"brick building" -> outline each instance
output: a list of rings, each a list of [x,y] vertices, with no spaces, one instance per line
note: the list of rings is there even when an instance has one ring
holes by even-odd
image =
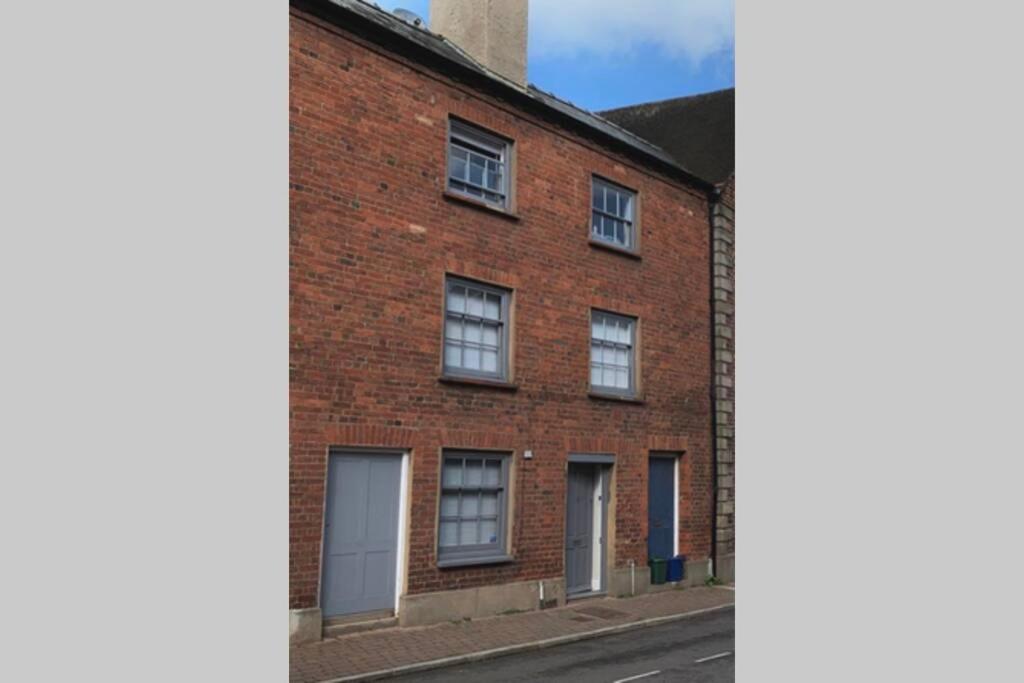
[[[720,190],[647,141],[525,83],[526,1],[434,0],[434,32],[357,0],[292,0],[290,24],[290,618],[293,643],[353,621],[414,624],[533,609],[592,594],[628,595],[649,590],[648,555],[686,555],[686,582],[699,584],[709,572],[716,507],[713,221]]]

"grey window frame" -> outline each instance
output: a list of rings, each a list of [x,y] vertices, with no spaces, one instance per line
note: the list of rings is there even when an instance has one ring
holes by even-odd
[[[448,377],[462,377],[480,379],[487,379],[507,382],[510,376],[509,361],[510,318],[509,314],[512,290],[499,287],[451,275],[446,275],[442,332],[442,374]],[[450,312],[448,303],[453,285],[483,291],[500,297],[500,327],[497,372],[469,369],[449,365],[447,357],[448,338],[447,331],[449,318],[456,316],[462,321],[490,321],[490,319],[472,315],[467,312],[459,314]]]
[[[614,313],[609,311],[598,309],[591,309],[589,336],[590,341],[589,346],[588,380],[591,392],[632,398],[636,396],[637,386],[636,339],[639,321],[636,317]],[[593,345],[607,346],[615,348],[626,346],[620,342],[610,342],[606,340],[598,340],[594,338],[593,328],[595,316],[601,316],[618,321],[624,321],[630,323],[630,340],[628,346],[628,387],[624,389],[605,385],[595,385],[592,381],[592,372],[595,362],[593,356]],[[602,361],[601,366],[605,365]]]
[[[591,218],[590,239],[635,253],[638,249],[638,224],[637,217],[639,197],[635,191],[595,175],[592,177],[590,210]],[[630,198],[630,210],[628,218],[620,215],[607,212],[604,208],[599,209],[594,206],[595,193],[599,187],[609,189]],[[597,215],[625,224],[624,232],[628,238],[624,244],[616,239],[607,237],[602,232],[598,232],[595,223],[595,219]]]
[[[512,142],[457,119],[449,119],[447,151],[446,186],[449,192],[505,210],[510,208],[510,187]],[[467,178],[453,178],[453,150],[456,146],[472,154],[486,158],[488,153],[498,156],[496,160],[501,169],[501,185],[498,191],[472,182]],[[479,195],[457,185],[477,188],[484,196]],[[500,201],[487,197],[487,193],[500,195]]]
[[[439,567],[491,563],[511,560],[507,548],[509,468],[511,453],[505,452],[446,449],[442,451],[438,507],[438,514],[436,546],[437,550],[437,563]],[[463,496],[474,492],[478,495],[476,522],[479,528],[480,521],[490,516],[482,516],[482,493],[487,492],[497,492],[496,515],[496,542],[463,546],[441,546],[441,523],[456,521],[456,538],[460,537],[461,511]],[[483,471],[480,486],[466,486],[465,468],[467,460],[482,461],[499,461],[500,480],[497,487],[483,486]],[[462,484],[458,486],[445,486],[444,469],[449,460],[461,460],[463,469]],[[454,518],[441,515],[443,496],[458,494],[458,512]],[[487,466],[481,463],[482,470]]]

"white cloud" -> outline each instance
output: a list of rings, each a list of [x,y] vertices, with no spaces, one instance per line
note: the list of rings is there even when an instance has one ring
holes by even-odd
[[[597,57],[619,57],[632,55],[640,46],[653,46],[674,57],[684,57],[696,64],[713,54],[732,47],[734,43],[734,0],[529,0],[529,47],[531,59],[591,55]]]

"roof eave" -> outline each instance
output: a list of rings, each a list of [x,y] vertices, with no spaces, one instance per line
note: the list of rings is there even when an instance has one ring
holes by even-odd
[[[520,108],[555,121],[610,148],[708,193],[715,191],[715,184],[696,175],[677,164],[668,162],[631,144],[541,102],[520,88],[452,60],[344,7],[327,0],[290,0],[291,5],[343,29],[365,38],[384,48],[467,84],[496,95]]]

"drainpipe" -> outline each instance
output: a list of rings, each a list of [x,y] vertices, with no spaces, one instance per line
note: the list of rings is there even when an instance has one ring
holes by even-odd
[[[715,222],[715,208],[721,198],[721,190],[716,187],[708,192],[709,226],[709,252],[710,316],[711,364],[710,387],[712,430],[711,457],[712,471],[711,522],[711,570],[713,574],[717,563],[717,508],[718,486],[717,449],[719,433],[719,426],[717,416],[717,399],[715,389],[716,366],[715,303],[714,259],[715,236],[714,232]]]

